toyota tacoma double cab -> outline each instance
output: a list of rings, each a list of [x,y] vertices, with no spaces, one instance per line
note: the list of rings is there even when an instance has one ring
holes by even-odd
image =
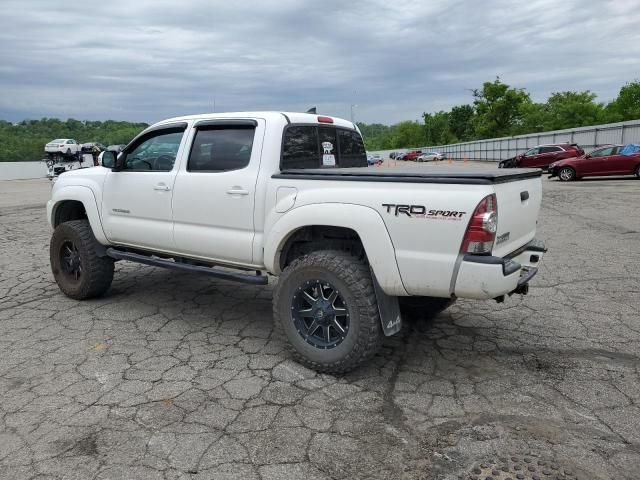
[[[357,125],[339,118],[305,113],[259,112],[193,115],[165,120],[146,129],[120,152],[104,152],[101,166],[65,172],[54,185],[46,213],[53,231],[50,243],[50,261],[54,278],[65,295],[80,300],[103,295],[112,284],[115,261],[129,261],[264,286],[274,277],[273,311],[275,323],[298,361],[321,372],[346,372],[374,355],[385,336],[399,332],[404,314],[426,316],[445,308],[458,298],[504,300],[507,294],[525,294],[546,250],[543,242],[534,238],[541,199],[540,170],[499,170],[459,169],[443,166],[420,169],[384,169],[367,167],[367,157]]]

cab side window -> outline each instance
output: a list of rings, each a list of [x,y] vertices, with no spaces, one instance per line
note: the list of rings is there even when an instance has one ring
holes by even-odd
[[[139,139],[136,142],[126,153],[126,157],[124,162],[123,171],[172,171],[184,132],[184,127],[177,127],[177,128],[155,131],[150,132]]]

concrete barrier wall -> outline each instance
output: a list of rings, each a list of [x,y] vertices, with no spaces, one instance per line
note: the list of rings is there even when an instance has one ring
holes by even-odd
[[[511,158],[520,153],[524,153],[528,149],[542,144],[567,143],[577,143],[587,151],[605,144],[618,143],[622,144],[633,143],[640,143],[640,119],[630,121],[545,132],[490,139],[446,145],[415,147],[423,151],[434,151],[446,154],[449,158],[488,161],[497,161]],[[405,152],[413,149],[401,148],[393,150],[377,151],[368,153],[379,153],[386,157],[393,151]]]
[[[35,161],[31,162],[0,162],[0,180],[8,180],[27,179],[44,178],[47,174],[47,168],[45,162],[41,161]]]

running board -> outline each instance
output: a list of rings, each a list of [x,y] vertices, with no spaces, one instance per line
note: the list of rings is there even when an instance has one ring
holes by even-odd
[[[269,282],[267,276],[259,274],[255,274],[237,273],[220,270],[215,267],[208,267],[179,263],[174,261],[156,258],[135,253],[122,251],[112,248],[108,248],[106,252],[107,256],[117,260],[126,260],[147,265],[194,273],[200,273],[219,278],[232,281],[257,285],[265,285]]]

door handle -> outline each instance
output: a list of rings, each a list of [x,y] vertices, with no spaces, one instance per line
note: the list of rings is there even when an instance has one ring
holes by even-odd
[[[169,191],[170,189],[170,187],[163,183],[159,183],[154,186],[154,190],[163,191]]]
[[[227,190],[227,192],[226,193],[230,195],[247,195],[250,193],[249,192],[241,187],[232,187],[231,189]]]

